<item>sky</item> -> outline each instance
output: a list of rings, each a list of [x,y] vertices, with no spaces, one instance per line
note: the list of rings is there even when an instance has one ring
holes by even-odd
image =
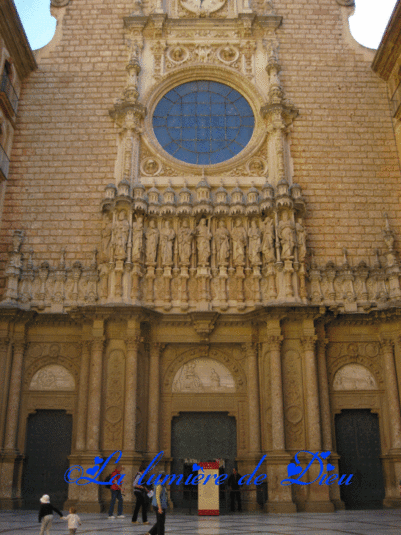
[[[360,43],[370,48],[377,48],[379,44],[389,18],[396,3],[396,0],[356,0],[356,6],[355,13],[350,19],[350,23],[351,31],[355,39]],[[55,31],[56,21],[50,14],[50,0],[14,0],[29,40],[31,47],[35,49],[42,47],[50,41]],[[279,0],[276,0],[274,4],[279,5]]]

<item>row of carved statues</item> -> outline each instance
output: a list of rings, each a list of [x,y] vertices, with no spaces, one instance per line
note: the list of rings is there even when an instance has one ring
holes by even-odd
[[[197,265],[208,266],[212,257],[214,266],[248,266],[255,267],[275,262],[294,260],[304,263],[306,255],[306,231],[301,217],[296,219],[292,211],[284,210],[271,216],[267,216],[264,220],[240,218],[227,219],[201,218],[197,221],[193,219],[157,219],[151,218],[146,221],[142,215],[133,216],[124,209],[111,213],[103,213],[101,262],[110,262],[123,261],[154,266],[158,263],[164,266],[178,265],[185,266],[194,265],[196,257]]]

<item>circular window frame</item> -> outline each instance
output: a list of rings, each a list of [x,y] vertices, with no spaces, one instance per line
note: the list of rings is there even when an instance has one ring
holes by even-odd
[[[178,72],[171,72],[145,96],[147,112],[144,122],[144,132],[142,140],[155,155],[166,165],[185,172],[194,172],[198,175],[203,168],[217,174],[245,164],[259,150],[267,135],[267,131],[260,113],[260,109],[266,101],[248,79],[239,76],[237,72],[232,69],[225,67],[202,66],[197,65],[184,68],[180,68]],[[255,119],[253,135],[245,148],[235,156],[223,162],[205,165],[197,164],[190,164],[177,159],[167,153],[159,143],[153,130],[153,114],[158,103],[169,91],[184,83],[203,80],[218,82],[228,86],[237,91],[245,98],[252,110]]]

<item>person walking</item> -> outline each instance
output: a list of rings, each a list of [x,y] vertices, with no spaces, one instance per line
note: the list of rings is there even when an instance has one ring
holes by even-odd
[[[132,523],[136,524],[138,523],[137,519],[138,517],[139,511],[142,507],[142,518],[143,524],[150,524],[147,520],[147,512],[149,500],[148,497],[148,488],[144,485],[139,485],[138,482],[144,471],[147,466],[145,462],[142,462],[136,475],[133,482],[134,492],[136,499],[136,504],[132,518]]]
[[[117,518],[126,518],[123,514],[123,507],[122,486],[120,477],[124,469],[122,465],[118,464],[116,468],[111,475],[110,480],[113,482],[110,488],[112,494],[111,499],[109,510],[109,519],[114,519],[114,509],[115,501],[118,500],[118,514]]]
[[[235,501],[237,501],[238,508],[238,512],[241,512],[242,508],[240,488],[238,482],[241,476],[234,467],[233,472],[230,476],[228,480],[228,485],[230,488],[231,511],[235,513]]]
[[[55,507],[50,503],[50,499],[49,495],[44,494],[40,499],[40,503],[41,503],[39,511],[39,522],[41,522],[41,526],[40,535],[44,535],[46,530],[46,535],[50,535],[50,529],[52,524],[53,516],[53,512],[59,513],[60,518],[64,518],[62,512]]]
[[[152,499],[152,505],[156,513],[156,522],[150,530],[146,535],[165,535],[165,520],[166,512],[168,504],[167,497],[167,491],[164,483],[162,486],[161,482],[165,476],[165,472],[161,472],[158,474],[159,483],[156,485],[155,492]]]
[[[65,517],[63,515],[62,519],[67,521],[68,523],[69,535],[75,535],[78,527],[81,523],[79,516],[76,513],[76,508],[72,506],[69,510],[69,514]]]

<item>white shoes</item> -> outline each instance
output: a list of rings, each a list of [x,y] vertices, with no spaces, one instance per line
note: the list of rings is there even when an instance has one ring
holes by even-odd
[[[110,519],[115,519],[115,516],[113,515],[111,515],[107,518]]]
[[[118,515],[117,518],[125,518],[125,515]]]

